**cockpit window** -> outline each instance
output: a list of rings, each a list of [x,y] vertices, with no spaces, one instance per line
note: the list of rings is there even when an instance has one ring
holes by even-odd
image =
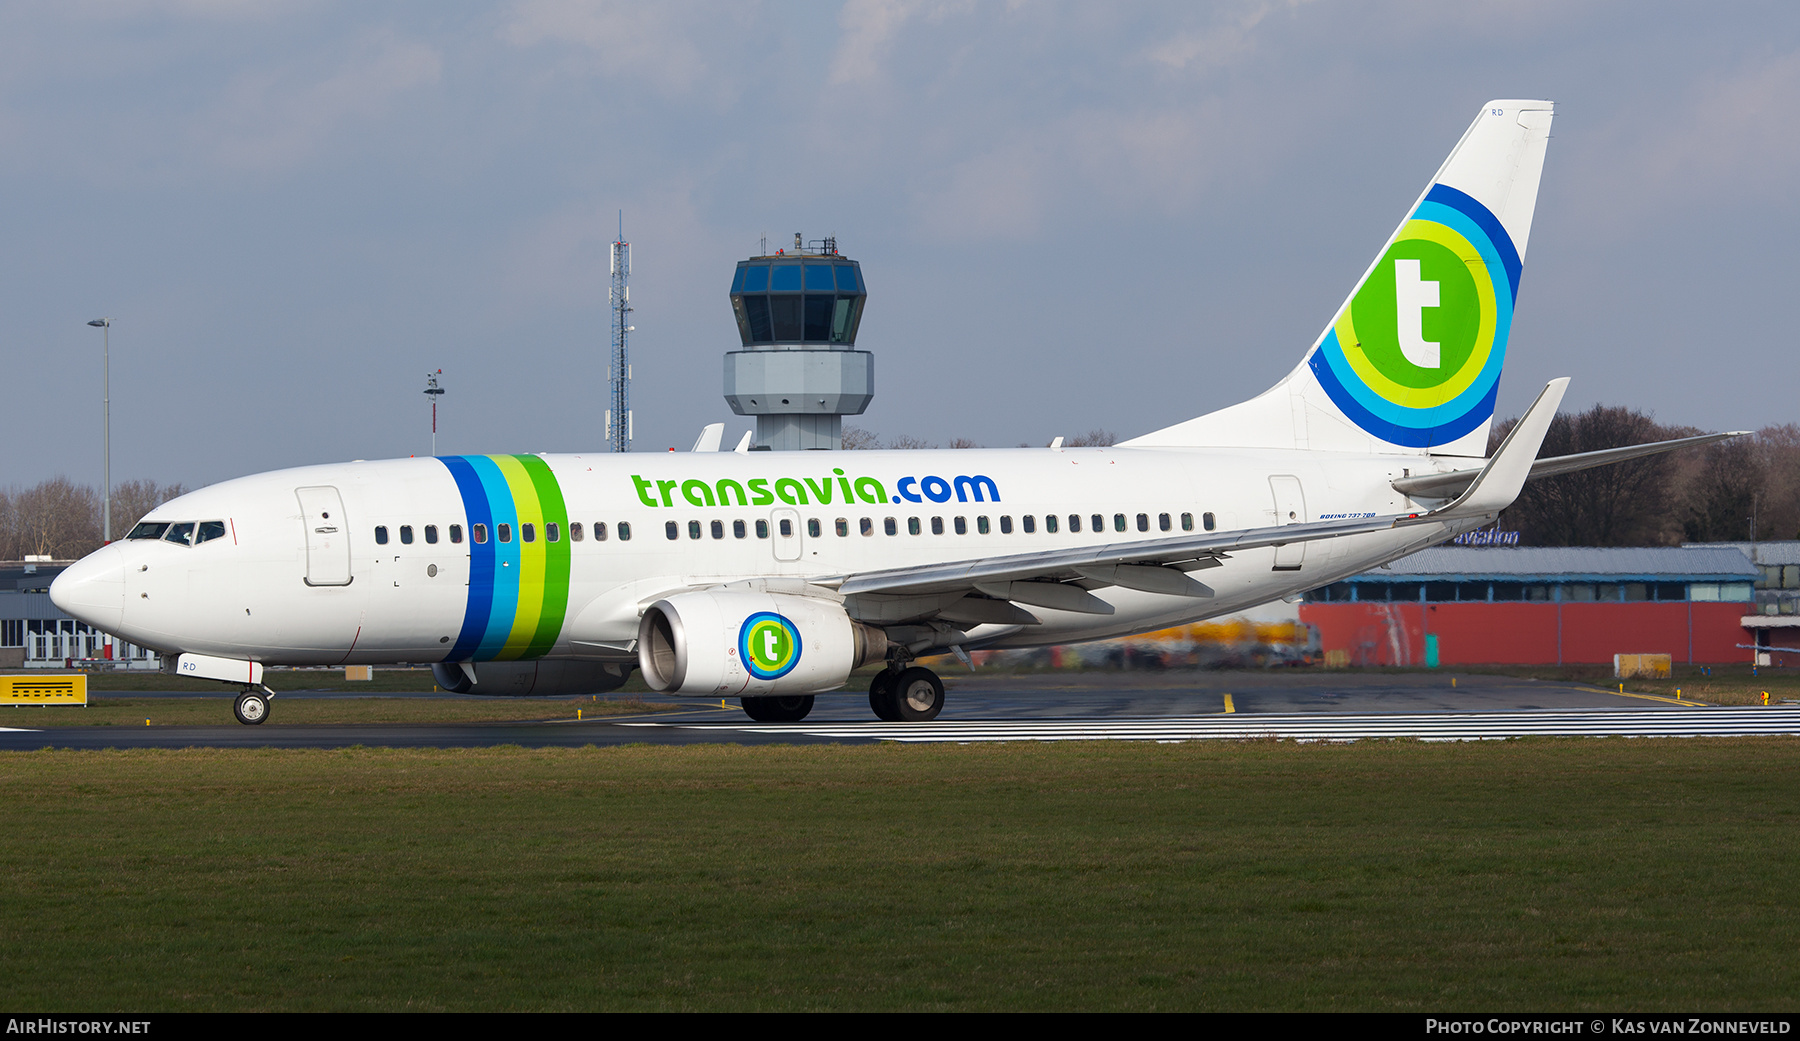
[[[227,529],[224,521],[207,521],[198,523],[195,540],[195,544],[203,543],[214,539],[226,537]]]
[[[169,526],[169,522],[153,522],[145,521],[137,524],[126,537],[133,540],[142,539],[160,539]]]
[[[195,525],[190,522],[172,523],[163,535],[163,540],[187,546],[193,545],[193,536]]]

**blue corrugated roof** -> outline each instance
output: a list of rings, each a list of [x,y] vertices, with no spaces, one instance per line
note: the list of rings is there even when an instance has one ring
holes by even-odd
[[[1759,578],[1759,571],[1744,552],[1732,547],[1605,548],[1597,547],[1431,547],[1394,562],[1388,568],[1362,573],[1350,581],[1386,581],[1396,579],[1555,581],[1605,580],[1684,581],[1747,581]]]

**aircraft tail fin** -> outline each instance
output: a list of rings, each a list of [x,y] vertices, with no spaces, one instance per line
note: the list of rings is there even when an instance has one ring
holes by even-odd
[[[1487,103],[1301,362],[1284,380],[1255,399],[1121,443],[1127,446],[1227,446],[1484,456],[1553,114],[1549,101],[1498,100]]]

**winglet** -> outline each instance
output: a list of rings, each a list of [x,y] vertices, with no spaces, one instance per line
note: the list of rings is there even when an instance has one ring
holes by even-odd
[[[1496,514],[1512,504],[1521,491],[1569,384],[1569,378],[1563,377],[1550,381],[1527,412],[1509,433],[1492,457],[1463,494],[1444,508],[1398,522],[1402,524],[1465,518]]]

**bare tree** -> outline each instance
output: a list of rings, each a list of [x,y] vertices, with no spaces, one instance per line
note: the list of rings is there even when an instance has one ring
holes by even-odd
[[[867,429],[851,425],[844,425],[841,431],[841,448],[845,450],[867,450],[878,449],[880,445],[878,436]]]
[[[185,489],[181,484],[160,485],[148,480],[135,480],[116,484],[112,498],[115,537],[128,532],[133,524],[157,506],[184,493]]]
[[[888,442],[889,449],[904,450],[933,449],[939,447],[934,443],[908,435],[897,435]]]
[[[46,555],[61,559],[71,559],[85,555],[101,545],[99,498],[92,487],[75,484],[64,477],[58,477],[12,495],[16,547],[20,555]]]
[[[1752,518],[1759,508],[1767,471],[1760,447],[1753,438],[1741,438],[1709,445],[1697,452],[1698,465],[1693,468],[1685,490],[1684,533],[1688,540],[1705,542],[1746,540],[1752,537]],[[1766,533],[1758,530],[1756,536],[1767,537]]]
[[[1681,537],[1679,506],[1671,460],[1666,455],[1652,457],[1531,481],[1505,515],[1505,523],[1521,531],[1528,544],[1555,546],[1667,545]],[[1691,431],[1662,427],[1646,414],[1628,408],[1597,405],[1582,414],[1559,413],[1551,423],[1539,456],[1545,457],[1580,453],[1683,436]],[[1490,454],[1518,422],[1510,419],[1496,426],[1490,434]]]
[[[1064,440],[1064,447],[1102,447],[1111,446],[1116,443],[1116,435],[1111,431],[1099,428],[1094,428],[1086,433]]]
[[[971,439],[959,437],[951,440],[946,447],[950,449],[973,449],[983,447]]]

